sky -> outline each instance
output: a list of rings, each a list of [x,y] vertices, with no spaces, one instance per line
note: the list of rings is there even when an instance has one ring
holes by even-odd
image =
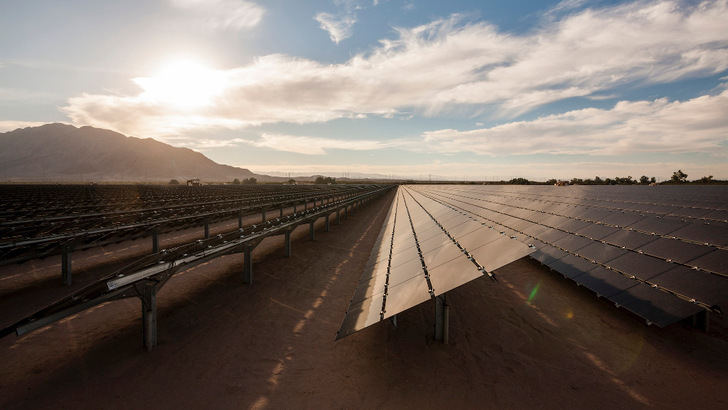
[[[317,0],[308,1],[258,0],[0,0],[0,132],[53,122],[110,129],[131,136],[154,139],[199,151],[215,161],[270,175],[376,176],[470,181],[527,178],[532,180],[650,176],[664,181],[680,168],[691,180],[710,175],[728,180],[728,1],[565,1]]]

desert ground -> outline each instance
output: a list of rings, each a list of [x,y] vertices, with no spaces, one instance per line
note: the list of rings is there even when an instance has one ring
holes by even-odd
[[[23,336],[10,335],[0,339],[0,409],[38,408],[129,409],[227,408],[234,409],[327,408],[481,408],[546,409],[583,408],[728,409],[728,326],[725,317],[713,314],[708,333],[681,323],[660,329],[607,302],[531,260],[525,258],[497,270],[498,283],[483,277],[449,292],[450,336],[448,345],[433,340],[434,302],[430,301],[398,315],[397,328],[387,320],[338,341],[333,340],[392,199],[393,191],[325,232],[320,226],[312,242],[304,225],[295,232],[292,257],[283,258],[283,237],[267,238],[254,252],[253,285],[242,284],[242,255],[229,255],[177,274],[158,294],[158,345],[149,353],[142,347],[141,302],[135,298],[107,303]]]

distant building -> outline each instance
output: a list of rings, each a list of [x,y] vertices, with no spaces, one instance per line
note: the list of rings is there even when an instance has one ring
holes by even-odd
[[[190,186],[201,186],[202,184],[201,180],[199,179],[188,179],[187,181],[187,185]]]
[[[553,185],[556,186],[568,186],[569,184],[569,182],[567,181],[558,181]]]

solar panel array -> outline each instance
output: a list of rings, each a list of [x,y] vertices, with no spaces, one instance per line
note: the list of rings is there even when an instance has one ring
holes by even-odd
[[[191,187],[184,186],[105,185],[0,185],[0,265],[44,257],[60,252],[61,244],[71,244],[77,250],[149,235],[151,229],[166,232],[252,214],[269,209],[283,208],[299,204],[352,196],[368,190],[365,185],[316,185],[302,186],[280,185],[227,185]]]
[[[475,221],[492,225],[503,232],[536,249],[532,257],[585,287],[661,327],[706,310],[718,311],[728,300],[728,186],[574,186],[562,187],[540,186],[412,186],[410,190],[443,205],[455,215],[466,215]]]
[[[493,276],[492,271],[532,252],[532,249],[497,230],[490,224],[478,221],[471,215],[455,211],[442,203],[425,196],[413,189],[401,186],[394,201],[353,296],[340,329],[336,334],[339,339],[373,324],[386,319],[468,282],[483,276]]]

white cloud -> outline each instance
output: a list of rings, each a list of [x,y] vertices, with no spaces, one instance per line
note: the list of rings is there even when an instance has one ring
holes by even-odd
[[[342,16],[336,16],[332,14],[324,12],[320,12],[315,16],[315,20],[320,24],[321,29],[327,32],[334,43],[338,44],[352,35],[352,29],[357,20],[355,15],[351,14],[346,14]]]
[[[488,128],[465,131],[447,129],[429,132],[423,135],[425,143],[422,148],[435,152],[471,152],[482,155],[572,154],[587,155],[619,155],[639,153],[684,153],[693,152],[708,153],[725,152],[728,148],[728,117],[725,112],[728,105],[728,89],[717,96],[703,96],[683,102],[660,99],[653,101],[619,102],[611,109],[586,108],[555,115],[541,117],[531,121],[513,122]]]
[[[589,9],[547,24],[537,32],[519,36],[501,32],[495,27],[484,22],[463,24],[457,16],[409,29],[399,28],[397,38],[381,40],[379,46],[342,64],[323,64],[312,60],[282,55],[261,56],[250,64],[224,72],[226,87],[208,105],[193,113],[180,111],[171,106],[146,100],[142,92],[137,96],[83,95],[70,99],[64,110],[74,122],[145,134],[217,127],[237,128],[268,123],[308,123],[375,115],[388,116],[404,112],[421,115],[488,113],[506,118],[526,112],[544,104],[572,97],[598,98],[606,94],[616,94],[617,87],[627,84],[657,84],[718,73],[728,69],[728,32],[725,28],[728,12],[726,0],[687,6],[665,1],[641,2],[597,10]]]
[[[215,29],[233,29],[237,30],[251,28],[257,25],[263,17],[265,11],[263,7],[253,2],[245,0],[170,0],[173,5],[181,9],[190,11],[195,17],[200,19],[207,25]]]
[[[46,122],[41,122],[19,121],[11,121],[0,121],[0,132],[7,132],[15,130],[21,128],[31,127],[35,127],[40,126],[46,124]]]
[[[252,145],[271,149],[308,155],[324,155],[329,150],[336,149],[360,151],[369,150],[375,150],[393,146],[393,144],[385,142],[366,140],[348,140],[306,136],[300,136],[276,134],[263,134],[259,140],[251,140],[246,142]]]

